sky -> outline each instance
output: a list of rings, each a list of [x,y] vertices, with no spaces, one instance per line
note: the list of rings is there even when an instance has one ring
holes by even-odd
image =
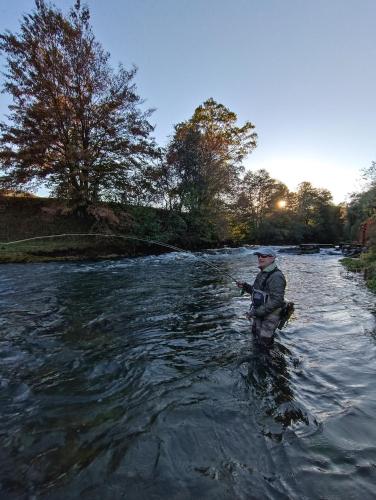
[[[133,63],[139,68],[135,80],[139,93],[145,100],[144,106],[156,109],[151,120],[156,127],[154,134],[160,145],[165,145],[172,134],[174,125],[191,117],[196,107],[211,96],[237,114],[239,125],[251,120],[259,137],[257,149],[243,162],[247,170],[266,169],[272,177],[285,183],[291,190],[295,190],[300,182],[309,181],[316,187],[330,189],[335,203],[346,201],[349,193],[362,190],[361,171],[375,161],[376,73],[376,0],[100,0],[88,0],[94,33],[105,49],[110,52],[113,66],[121,62],[129,69]],[[34,0],[1,0],[0,5],[0,32],[18,30],[20,19],[34,8]],[[66,12],[74,0],[54,0],[54,4]],[[9,100],[5,94],[0,99],[0,120],[4,116]]]

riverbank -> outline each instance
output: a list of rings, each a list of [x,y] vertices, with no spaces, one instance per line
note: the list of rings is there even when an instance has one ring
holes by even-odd
[[[99,204],[90,208],[87,214],[81,216],[70,211],[68,206],[60,201],[49,198],[0,196],[0,263],[35,262],[78,260],[96,260],[120,258],[162,253],[169,250],[147,240],[152,240],[190,250],[219,246],[224,243],[213,237],[209,238],[195,227],[189,217],[157,208],[137,206],[126,206],[118,204]]]
[[[341,259],[341,262],[349,271],[363,273],[364,278],[366,282],[367,286],[372,292],[376,293],[376,248],[372,247],[366,252],[362,253],[359,257],[355,258],[348,257]]]
[[[21,263],[44,262],[67,261],[100,260],[142,256],[151,254],[156,255],[170,251],[174,249],[171,244],[140,239],[134,236],[90,233],[86,234],[65,234],[27,239],[9,243],[0,244],[0,263]]]
[[[61,261],[96,260],[120,257],[121,256],[135,256],[143,254],[142,249],[134,245],[122,243],[121,241],[116,243],[110,238],[99,237],[94,234],[91,236],[74,236],[67,235],[60,237],[53,238],[48,236],[44,239],[32,239],[28,241],[22,241],[9,244],[5,243],[0,246],[0,263],[25,263],[38,262]]]

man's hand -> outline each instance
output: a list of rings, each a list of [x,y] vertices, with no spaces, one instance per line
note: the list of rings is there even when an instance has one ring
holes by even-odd
[[[237,281],[236,283],[238,287],[242,289],[242,293],[246,292],[252,295],[253,289],[252,285],[248,284],[247,282]]]

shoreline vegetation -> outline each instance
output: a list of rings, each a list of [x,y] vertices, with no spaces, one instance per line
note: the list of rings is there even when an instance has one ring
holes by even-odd
[[[248,243],[244,241],[211,239],[190,234],[186,223],[184,226],[185,234],[181,233],[183,217],[179,222],[176,215],[163,210],[146,207],[128,207],[126,224],[120,225],[115,212],[108,210],[107,221],[103,211],[101,217],[81,217],[70,214],[64,214],[61,204],[56,204],[56,200],[48,198],[22,198],[10,197],[5,199],[0,197],[0,264],[105,260],[148,255],[156,255],[170,251],[169,245],[176,246],[183,250],[191,251],[228,246],[240,246]],[[372,292],[376,293],[376,252],[371,245],[368,251],[356,257],[345,257],[339,261],[350,272],[363,273],[366,285]],[[123,232],[115,231],[110,227],[116,223]],[[156,244],[149,240],[159,241],[161,245]]]
[[[59,261],[98,260],[140,256],[154,254],[160,254],[170,250],[169,244],[183,250],[200,250],[206,248],[216,248],[226,245],[240,245],[241,243],[220,238],[215,231],[198,231],[188,214],[179,214],[162,209],[144,206],[128,206],[106,203],[98,205],[89,213],[82,215],[70,211],[68,205],[60,200],[49,198],[5,196],[0,196],[0,263],[23,263]]]
[[[372,248],[370,248],[369,251],[363,253],[358,257],[354,258],[346,257],[340,260],[342,264],[347,270],[351,272],[362,273],[366,284],[369,289],[374,293],[376,293],[376,251]]]
[[[93,205],[83,214],[71,209],[69,203],[61,199],[47,198],[19,194],[0,196],[0,262],[35,262],[61,260],[85,260],[138,256],[152,254],[159,254],[169,250],[153,243],[152,240],[184,250],[201,250],[207,248],[231,247],[258,244],[293,245],[308,241],[291,232],[282,234],[278,222],[273,226],[269,223],[269,230],[260,238],[261,232],[252,234],[247,230],[240,231],[234,215],[229,211],[199,214],[139,205],[128,205],[117,203],[100,203]],[[51,238],[52,235],[66,235],[66,237]],[[28,239],[32,241],[21,241]]]
[[[188,215],[180,214],[157,208],[137,206],[127,206],[112,204],[102,204],[90,215],[80,216],[75,213],[70,213],[67,205],[58,200],[51,198],[0,196],[0,264],[100,260],[156,255],[170,251],[169,244],[183,250],[194,251],[210,248],[233,247],[248,244],[274,244],[295,245],[296,241],[273,242],[261,241],[248,241],[243,238],[221,238],[216,230],[199,232]],[[376,293],[376,251],[371,243],[369,250],[356,257],[345,257],[340,261],[349,272],[361,272],[369,289]],[[160,242],[160,246],[149,240]]]

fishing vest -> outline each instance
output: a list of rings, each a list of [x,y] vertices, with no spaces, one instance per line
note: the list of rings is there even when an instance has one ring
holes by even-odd
[[[261,286],[261,289],[253,289],[252,296],[252,305],[255,309],[256,308],[263,305],[267,303],[268,297],[268,293],[265,292],[266,284],[270,277],[274,272],[278,270],[278,268],[274,268],[271,272],[267,273],[267,275]]]

